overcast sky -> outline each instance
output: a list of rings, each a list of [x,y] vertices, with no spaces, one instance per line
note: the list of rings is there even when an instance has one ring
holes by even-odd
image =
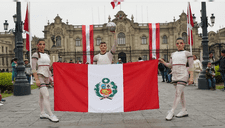
[[[108,16],[110,15],[113,20],[115,14],[120,10],[120,5],[113,9],[110,3],[113,0],[29,0],[31,5],[30,9],[31,17],[31,29],[32,35],[36,35],[38,37],[44,37],[44,33],[42,31],[44,30],[44,26],[47,25],[48,19],[50,23],[54,22],[54,19],[58,13],[64,23],[68,20],[69,24],[75,25],[79,25],[102,24],[108,22]],[[190,2],[192,11],[196,16],[197,21],[200,22],[200,18],[201,2],[202,0],[124,0],[121,7],[121,10],[125,12],[130,20],[132,14],[133,14],[135,22],[142,23],[161,23],[172,22],[175,16],[176,21],[179,17],[179,16],[184,10],[185,14],[187,10],[187,5],[188,1]],[[216,31],[221,28],[225,27],[225,0],[214,0],[214,2],[208,2],[207,0],[206,3],[207,14],[209,18],[213,12],[215,16],[215,27],[208,27],[208,31]],[[16,3],[11,0],[0,0],[0,32],[4,32],[3,24],[7,19],[9,24],[9,29],[14,28],[13,18],[12,17],[16,12]],[[21,0],[21,6],[22,19],[25,20],[26,5],[28,0]],[[201,33],[202,29],[199,29],[199,33]]]

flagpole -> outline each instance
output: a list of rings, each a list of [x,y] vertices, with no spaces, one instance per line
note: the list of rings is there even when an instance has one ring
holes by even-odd
[[[136,23],[137,21],[137,4],[136,6]]]
[[[148,14],[148,5],[147,8],[147,23],[149,23]]]
[[[99,23],[100,25],[100,21],[99,12],[99,6],[98,9],[98,17]]]
[[[142,6],[142,24],[143,22],[143,4]]]
[[[30,65],[32,69],[32,60],[31,56],[32,52],[31,47],[31,38],[32,38],[31,34],[31,30],[30,27],[31,29],[30,24],[30,2],[28,2],[28,17],[29,21],[28,22],[29,26],[28,24],[29,28],[29,49],[30,53],[29,51],[30,59]],[[30,81],[31,86],[33,83],[32,76],[31,74]]]
[[[190,33],[189,37],[190,35],[190,51],[192,55],[192,43],[191,32],[188,33]],[[190,29],[190,31],[191,31],[191,30]]]
[[[93,12],[93,6],[92,9],[92,24],[94,24]]]
[[[104,7],[104,23],[106,23],[106,22],[105,19],[106,21],[105,10],[105,5]]]
[[[120,10],[121,12],[121,7],[122,3],[120,3]]]

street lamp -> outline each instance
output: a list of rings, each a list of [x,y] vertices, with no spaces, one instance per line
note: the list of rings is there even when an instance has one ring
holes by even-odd
[[[198,88],[201,89],[209,89],[208,84],[208,83],[205,77],[207,65],[209,61],[209,57],[208,50],[209,49],[208,44],[208,36],[207,29],[208,25],[212,27],[214,25],[215,21],[215,16],[212,14],[211,18],[210,16],[212,26],[208,23],[208,19],[206,15],[206,3],[204,2],[202,2],[201,19],[201,23],[199,24],[201,25],[197,24],[198,25],[202,27],[202,39],[203,55],[203,63],[202,61],[203,68],[202,72],[200,74],[198,81]],[[193,14],[193,20],[197,19],[196,18]]]
[[[12,30],[11,28],[8,32],[8,33],[12,32],[14,34],[15,38],[15,46],[14,50],[15,54],[15,58],[18,58],[17,48],[16,43],[16,39],[17,41],[16,37],[16,33],[14,27]],[[4,30],[8,30],[8,26],[10,24],[8,24],[6,19],[4,24],[3,22],[4,28]],[[14,15],[13,16],[14,23],[18,22],[17,21],[17,16],[16,18],[17,15],[16,14]],[[16,26],[15,25],[15,27],[16,27]]]
[[[20,96],[27,95],[31,94],[31,91],[30,84],[29,84],[24,71],[25,69],[23,58],[23,41],[22,37],[23,27],[23,22],[21,20],[21,4],[20,2],[16,2],[17,6],[17,15],[16,13],[13,17],[13,19],[16,25],[15,26],[15,30],[13,29],[9,30],[9,33],[12,30],[15,36],[15,47],[14,52],[15,50],[15,55],[18,60],[17,65],[18,63],[17,70],[17,76],[15,82],[13,86],[13,90],[14,96]],[[8,28],[8,24],[6,20],[4,24],[4,29],[7,30]]]
[[[18,22],[17,21],[17,15],[15,13],[13,16],[14,23]]]
[[[4,30],[8,30],[8,26],[10,24],[8,24],[6,19],[4,25],[3,23],[4,27]]]

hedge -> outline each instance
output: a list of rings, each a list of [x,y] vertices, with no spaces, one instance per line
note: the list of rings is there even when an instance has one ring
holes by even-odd
[[[222,77],[220,73],[219,71],[218,73],[219,68],[219,65],[215,66],[215,75],[216,83],[218,83],[223,82]]]
[[[7,73],[3,72],[5,73],[0,73],[0,89],[2,93],[7,90],[9,91],[7,92],[12,92],[13,90],[12,75],[12,73]]]

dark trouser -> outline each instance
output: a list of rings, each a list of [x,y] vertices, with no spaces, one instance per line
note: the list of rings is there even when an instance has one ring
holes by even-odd
[[[164,71],[164,75],[166,79],[167,83],[168,81],[168,72],[166,71]]]
[[[168,82],[172,82],[172,74],[168,74]]]
[[[30,84],[31,77],[29,76],[31,75],[26,75],[27,77],[28,83]]]
[[[216,80],[215,78],[210,78],[212,79],[207,79],[209,88],[215,88]]]
[[[224,89],[225,87],[225,71],[221,71],[223,72],[220,72],[224,83]]]
[[[164,79],[166,78],[166,82],[168,80],[167,73],[166,71],[160,71],[162,76],[163,81],[165,81]]]

